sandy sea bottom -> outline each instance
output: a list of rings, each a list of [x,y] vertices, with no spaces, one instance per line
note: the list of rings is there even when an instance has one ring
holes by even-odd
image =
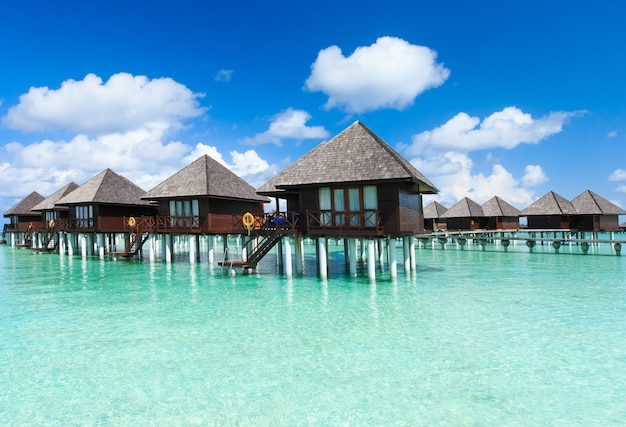
[[[383,268],[376,282],[345,276],[341,247],[334,248],[330,279],[318,281],[312,261],[315,253],[308,246],[306,276],[285,280],[266,265],[259,274],[230,276],[226,270],[206,264],[116,261],[42,254],[2,245],[0,253],[0,425],[421,425],[618,426],[626,421],[626,262],[623,256],[554,253],[547,249],[510,251],[417,249],[417,273],[392,280]]]

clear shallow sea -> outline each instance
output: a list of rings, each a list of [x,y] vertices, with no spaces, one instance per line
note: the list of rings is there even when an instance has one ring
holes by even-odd
[[[480,247],[417,250],[418,272],[408,278],[399,267],[400,278],[392,282],[383,271],[374,285],[365,278],[345,278],[340,247],[333,248],[330,280],[321,283],[314,274],[312,247],[307,247],[306,277],[289,280],[276,276],[270,258],[257,275],[229,277],[228,271],[206,264],[116,261],[42,254],[0,245],[0,425],[268,425],[497,426],[618,426],[626,422],[626,257],[606,254],[580,255],[576,248],[535,248],[533,254],[524,246],[482,251]]]

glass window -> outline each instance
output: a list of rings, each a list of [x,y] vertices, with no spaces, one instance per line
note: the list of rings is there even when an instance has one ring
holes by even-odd
[[[369,210],[374,210],[378,209],[377,196],[377,187],[374,185],[363,186],[364,209]]]
[[[319,205],[321,211],[331,211],[331,192],[329,187],[323,187],[319,189]],[[326,226],[331,226],[331,216],[330,212],[320,212],[320,224]]]

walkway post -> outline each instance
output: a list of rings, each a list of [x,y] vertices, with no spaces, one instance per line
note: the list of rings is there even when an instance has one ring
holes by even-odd
[[[167,233],[169,234],[165,234],[164,245],[164,251],[163,249],[165,261],[168,263],[172,261],[172,238],[171,234]]]
[[[411,271],[414,272],[416,271],[416,260],[415,243],[415,239],[412,235],[408,237],[409,241],[410,257],[410,263]]]
[[[349,269],[350,277],[356,277],[357,273],[357,242],[355,238],[347,238],[348,247]]]
[[[289,236],[283,237],[284,257],[284,262],[283,260],[284,266],[285,276],[289,278],[293,276],[292,267],[292,259],[291,240]]]
[[[304,258],[304,244],[302,236],[297,236],[294,238],[295,244],[295,248],[296,260],[295,258],[296,274],[300,276],[303,272]]]
[[[404,236],[402,237],[403,243],[403,250],[404,266],[405,274],[410,275],[411,264],[410,261],[410,252],[408,236]]]

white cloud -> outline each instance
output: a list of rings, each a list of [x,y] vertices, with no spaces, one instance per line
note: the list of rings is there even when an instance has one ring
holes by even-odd
[[[525,168],[525,172],[521,180],[522,185],[525,187],[533,187],[544,183],[548,181],[548,177],[543,170],[540,165],[527,165]]]
[[[316,126],[308,127],[306,123],[312,116],[306,111],[289,108],[288,109],[274,116],[268,130],[258,134],[253,137],[244,139],[243,143],[251,145],[257,145],[267,143],[271,143],[277,145],[281,145],[281,139],[321,139],[325,138],[330,134],[321,126]]]
[[[304,85],[310,91],[320,91],[330,97],[324,106],[328,109],[339,107],[350,113],[358,113],[386,108],[402,110],[413,104],[415,98],[424,91],[442,85],[451,73],[441,64],[436,62],[436,52],[427,47],[414,45],[396,37],[379,37],[373,45],[358,47],[350,56],[345,57],[338,46],[331,46],[320,51],[316,60],[311,66],[312,70]]]
[[[105,83],[100,77],[89,73],[82,81],[66,80],[59,89],[50,89],[46,87],[32,88],[25,94],[21,96],[19,104],[10,108],[8,113],[3,119],[4,124],[14,129],[29,131],[57,129],[90,135],[99,134],[125,132],[155,123],[162,123],[171,128],[179,127],[183,120],[200,116],[206,111],[199,106],[198,99],[204,95],[194,93],[183,85],[169,78],[149,79],[145,76],[136,76],[126,73],[119,73],[112,76]]]
[[[220,70],[219,70],[216,76],[215,81],[222,82],[229,82],[231,81],[234,70],[226,69],[222,69]]]
[[[610,137],[616,137],[618,133],[618,132],[614,130],[615,131],[610,131],[607,136]]]
[[[463,112],[459,113],[443,125],[431,131],[426,131],[414,136],[411,146],[407,148],[407,152],[412,155],[419,155],[425,152],[453,150],[461,152],[468,152],[481,149],[502,148],[511,149],[522,143],[536,144],[548,137],[561,132],[564,124],[569,118],[581,114],[581,112],[554,112],[537,119],[513,106],[506,108],[487,117],[481,122],[479,118],[470,116]]]
[[[622,169],[617,169],[608,177],[609,181],[625,181],[626,179],[626,170]]]
[[[614,190],[618,192],[626,193],[626,184],[622,184],[624,185],[620,185]]]
[[[497,196],[522,209],[533,202],[535,196],[532,186],[539,182],[541,176],[546,179],[545,175],[539,166],[528,166],[522,179],[516,179],[504,166],[497,164],[492,166],[491,174],[473,173],[474,163],[466,153],[448,152],[437,157],[436,160],[420,158],[412,159],[411,162],[432,181],[437,185],[440,190],[435,199],[449,207],[464,197],[468,197],[481,205],[493,196]]]

